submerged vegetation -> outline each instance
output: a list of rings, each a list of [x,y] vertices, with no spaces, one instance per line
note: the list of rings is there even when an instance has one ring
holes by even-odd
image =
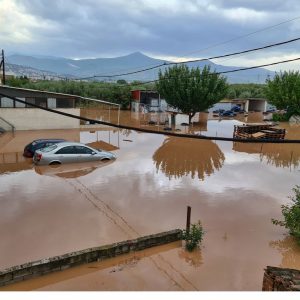
[[[284,226],[284,227],[289,229],[290,234],[296,238],[300,246],[300,186],[297,185],[293,190],[295,195],[291,197],[292,203],[288,205],[283,205],[281,206],[282,210],[282,214],[284,218],[284,221],[276,220],[277,219],[272,219],[272,223],[276,225]]]

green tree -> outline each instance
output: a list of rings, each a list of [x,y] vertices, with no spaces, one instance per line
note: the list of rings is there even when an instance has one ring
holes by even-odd
[[[294,114],[300,114],[300,75],[299,71],[285,71],[276,74],[272,80],[268,79],[266,82],[267,84],[265,92],[270,103],[274,105],[279,109],[288,109],[290,116]]]
[[[127,84],[127,81],[123,79],[119,79],[118,81],[117,79],[117,84]]]
[[[243,83],[241,84],[230,84],[229,89],[227,95],[227,97],[231,99],[236,98],[264,98],[266,97],[264,93],[265,85],[261,84],[249,83]]]
[[[282,214],[284,218],[284,221],[276,220],[277,219],[272,219],[273,224],[283,226],[289,229],[291,235],[293,235],[297,240],[300,246],[300,186],[296,186],[293,190],[294,191],[294,195],[295,196],[291,197],[292,203],[287,205],[283,205],[281,206],[282,210]]]
[[[161,70],[159,72],[159,80],[156,85],[158,91],[168,104],[182,111],[181,112],[189,115],[189,123],[191,123],[191,119],[197,112],[204,111],[225,97],[227,92],[228,86],[226,79],[215,72],[210,72],[210,67],[206,66],[201,70],[198,68],[194,69],[190,69],[185,65],[176,65],[173,67],[169,67],[163,74]]]

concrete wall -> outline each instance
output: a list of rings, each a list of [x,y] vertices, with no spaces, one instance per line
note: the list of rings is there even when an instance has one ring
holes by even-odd
[[[16,130],[26,130],[49,129],[63,129],[80,128],[80,120],[64,116],[57,114],[34,108],[0,108],[0,117],[13,124]],[[66,109],[57,109],[57,111],[65,112],[73,115],[80,116],[80,109],[74,108],[70,108]]]
[[[265,112],[267,107],[267,102],[266,100],[262,100],[248,99],[249,103],[248,106],[248,110],[245,111],[254,111]]]
[[[265,291],[300,291],[300,270],[293,269],[281,268],[268,266],[265,270],[263,281],[263,285],[262,290]]]
[[[2,286],[40,276],[49,273],[66,269],[78,265],[102,260],[133,251],[137,251],[156,246],[180,240],[182,231],[178,229],[162,233],[141,237],[136,239],[99,247],[91,248],[66,254],[49,258],[12,267],[2,271],[0,271],[0,286]]]

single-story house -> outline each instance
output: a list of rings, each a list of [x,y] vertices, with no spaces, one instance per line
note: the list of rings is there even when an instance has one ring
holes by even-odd
[[[252,112],[250,111],[260,112],[264,112],[269,109],[274,107],[268,103],[267,99],[261,98],[249,98],[243,99],[237,98],[235,99],[225,99],[213,105],[208,111],[210,112],[221,109],[228,110],[235,106],[238,106],[246,112]]]
[[[46,111],[32,106],[30,104],[38,105],[45,108],[54,109],[58,111],[68,113],[73,115],[80,116],[80,108],[76,108],[76,100],[85,100],[96,101],[105,104],[119,106],[118,104],[111,103],[101,100],[86,98],[80,96],[53,92],[43,91],[6,86],[2,85],[0,88],[0,128],[7,130],[15,129],[16,130],[52,129],[61,129],[80,128],[80,120]],[[9,97],[13,97],[27,102],[27,104],[16,101]]]
[[[160,98],[160,94],[156,91],[146,90],[132,90],[131,93],[132,100],[131,107],[132,111],[137,112],[135,111],[146,112],[159,112],[164,111],[166,110],[168,105],[167,104],[165,100]]]

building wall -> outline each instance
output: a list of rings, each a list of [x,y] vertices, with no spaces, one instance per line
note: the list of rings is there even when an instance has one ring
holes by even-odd
[[[138,100],[139,102],[140,98],[140,91],[138,90],[133,90],[135,91],[131,91],[132,99],[134,100]]]
[[[42,110],[34,108],[0,108],[0,116],[14,126],[16,130],[26,130],[49,129],[63,129],[80,128],[80,120],[60,115]],[[57,109],[57,111],[65,112],[73,115],[80,116],[80,109],[70,108],[68,109]]]
[[[267,103],[267,101],[263,100],[259,100],[249,99],[248,111],[257,111],[262,112],[266,111]]]

